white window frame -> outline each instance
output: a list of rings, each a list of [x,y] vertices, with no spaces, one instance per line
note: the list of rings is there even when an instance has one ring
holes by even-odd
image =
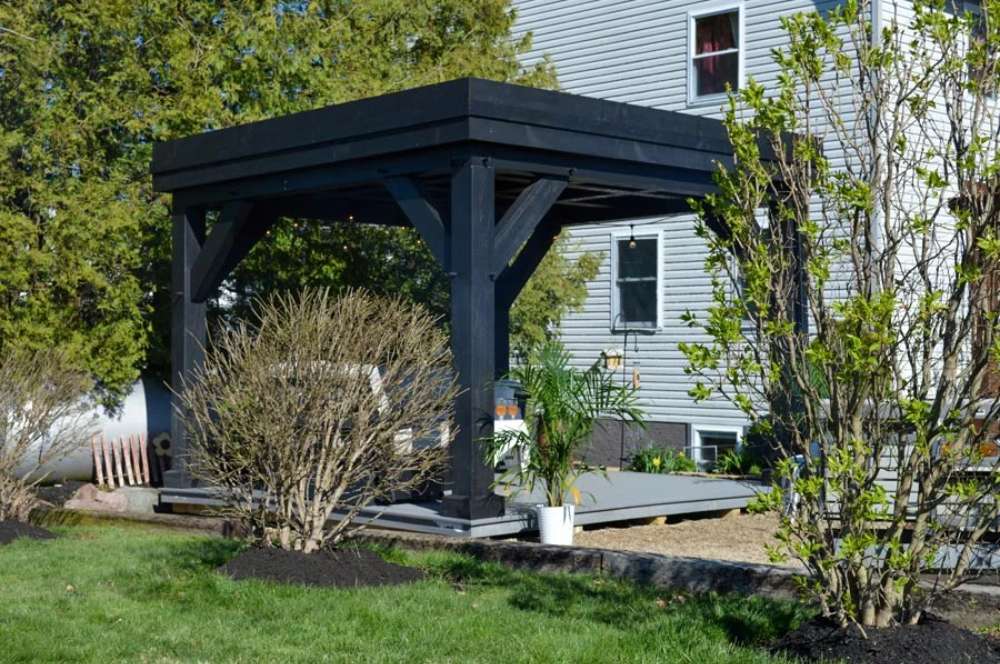
[[[664,272],[663,233],[661,229],[657,229],[634,231],[630,229],[624,229],[612,233],[610,239],[610,255],[611,259],[610,268],[610,328],[612,332],[642,332],[651,333],[662,329],[663,317],[664,283]],[[620,241],[629,239],[631,237],[640,240],[655,239],[657,252],[656,269],[656,305],[655,310],[656,320],[654,326],[630,325],[617,320],[617,313],[620,309],[619,302],[618,281],[618,247]]]
[[[738,16],[738,31],[737,48],[713,53],[712,56],[735,52],[738,54],[738,60],[737,89],[742,89],[745,84],[745,19],[744,2],[707,2],[700,7],[688,11],[688,43],[686,67],[687,71],[687,100],[688,106],[698,106],[716,104],[726,99],[726,93],[697,96],[696,91],[694,64],[696,57],[696,23],[697,19],[736,11]],[[711,56],[703,55],[702,58]]]
[[[736,438],[736,442],[735,449],[739,450],[743,447],[744,428],[730,425],[698,424],[694,423],[690,425],[690,439],[691,458],[700,466],[708,463],[708,460],[704,459],[702,453],[703,446],[702,439],[702,434],[735,434]]]

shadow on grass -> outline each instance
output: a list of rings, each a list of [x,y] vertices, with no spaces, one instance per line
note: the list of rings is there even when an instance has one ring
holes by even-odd
[[[586,574],[553,574],[514,570],[497,563],[480,561],[467,555],[438,552],[416,553],[374,545],[361,545],[375,550],[386,559],[399,564],[419,566],[428,572],[430,577],[461,591],[503,591],[511,608],[568,620],[597,623],[626,631],[659,631],[672,625],[678,630],[682,624],[695,629],[712,630],[736,645],[754,647],[770,643],[812,615],[802,604],[755,597],[713,594],[691,595]],[[156,573],[149,581],[148,591],[164,596],[175,596],[180,576],[188,579],[184,585],[224,602],[231,601],[211,573],[244,548],[245,544],[233,540],[206,538],[197,540],[167,541],[150,557]]]
[[[542,613],[559,618],[591,621],[625,630],[641,629],[674,618],[720,629],[729,641],[737,645],[758,646],[772,642],[812,615],[809,609],[795,602],[769,600],[765,598],[715,594],[691,595],[589,575],[551,574],[516,571],[494,563],[483,562],[464,556],[455,556],[433,565],[432,571],[459,587],[496,587],[508,592],[510,606],[521,610]]]
[[[178,543],[168,552],[172,557],[176,566],[186,571],[195,572],[218,568],[247,547],[245,544],[237,540],[217,538],[212,538],[183,543]]]

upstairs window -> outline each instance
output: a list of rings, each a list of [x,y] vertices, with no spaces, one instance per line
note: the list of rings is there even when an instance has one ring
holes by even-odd
[[[737,5],[700,13],[692,13],[690,17],[689,36],[690,48],[689,101],[709,100],[723,95],[727,90],[727,86],[734,91],[739,89],[742,77],[741,27],[741,8]]]
[[[628,237],[614,237],[613,260],[612,328],[617,330],[638,329],[652,330],[659,326],[660,297],[659,235],[637,237],[630,234]]]

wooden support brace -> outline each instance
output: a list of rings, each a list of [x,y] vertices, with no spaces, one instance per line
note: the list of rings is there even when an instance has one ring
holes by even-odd
[[[567,179],[551,177],[542,177],[524,189],[504,215],[498,225],[494,242],[494,260],[493,269],[495,274],[500,274],[521,247],[532,235],[538,225],[568,185]]]
[[[512,263],[503,270],[498,281],[498,290],[497,297],[499,306],[509,308],[520,293],[557,238],[561,230],[561,224],[553,219],[547,219],[537,225],[534,232]]]
[[[450,251],[443,221],[440,214],[428,200],[416,182],[406,176],[388,177],[383,182],[385,187],[394,199],[428,246],[432,254],[445,271],[450,271]]]
[[[205,241],[192,268],[191,278],[192,294],[192,302],[203,302],[212,296],[222,282],[262,236],[274,221],[274,216],[268,209],[247,201],[238,201],[225,205],[220,218]]]

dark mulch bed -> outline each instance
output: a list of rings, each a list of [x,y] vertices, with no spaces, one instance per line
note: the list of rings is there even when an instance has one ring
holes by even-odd
[[[57,484],[38,487],[36,492],[39,498],[45,503],[53,507],[62,508],[67,501],[72,498],[76,491],[86,484],[87,482],[69,480]]]
[[[919,625],[880,629],[869,629],[867,641],[857,628],[840,629],[832,622],[822,618],[813,619],[786,635],[775,644],[772,650],[797,656],[809,661],[843,661],[849,664],[896,664],[904,662],[908,664],[1000,664],[1000,651],[988,639],[933,616],[927,616]]]
[[[0,521],[0,545],[5,545],[19,538],[26,538],[39,540],[52,539],[56,536],[46,529],[24,523],[12,521]]]
[[[360,548],[347,547],[332,551],[323,551],[311,554],[277,549],[251,548],[241,553],[220,568],[220,572],[235,579],[256,579],[316,586],[339,587],[343,588],[405,584],[422,579],[425,575],[422,571],[388,562],[371,550]]]

